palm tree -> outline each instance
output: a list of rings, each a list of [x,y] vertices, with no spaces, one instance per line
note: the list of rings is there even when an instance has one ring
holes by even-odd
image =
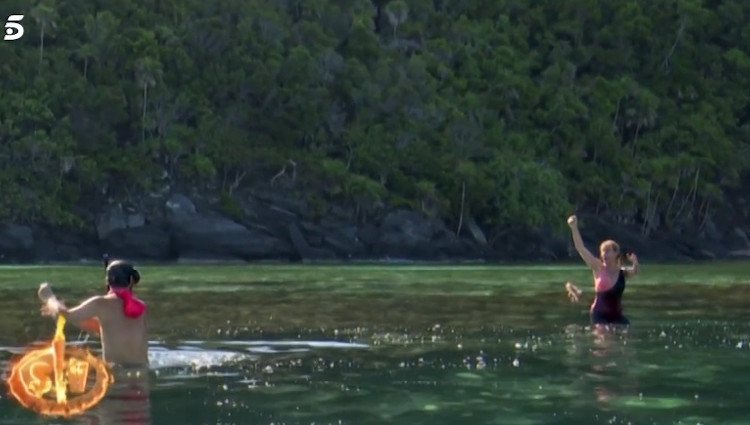
[[[87,79],[87,73],[89,61],[95,57],[94,49],[91,43],[85,42],[79,46],[75,53],[78,57],[84,60],[84,79]]]
[[[97,15],[87,15],[84,19],[84,29],[88,40],[81,43],[75,53],[78,57],[84,61],[84,78],[87,79],[87,73],[90,63],[95,61],[100,62],[106,55],[107,51],[112,34],[120,22],[108,11],[95,13]]]
[[[56,10],[56,6],[53,0],[48,0],[39,3],[38,5],[31,10],[31,15],[40,27],[40,48],[39,71],[40,73],[43,60],[45,32],[47,28],[55,29],[57,25],[56,21],[59,17]]]
[[[149,57],[145,57],[137,61],[136,66],[135,74],[138,85],[143,88],[143,102],[142,125],[142,142],[145,141],[147,104],[148,94],[148,87],[152,87],[156,85],[157,80],[160,79],[162,71],[161,68],[161,64],[156,60]]]
[[[389,22],[393,28],[395,38],[399,26],[407,21],[408,15],[408,7],[406,3],[401,0],[396,0],[389,3],[385,8],[385,12],[388,18]]]
[[[101,61],[106,57],[112,36],[119,24],[119,20],[108,10],[103,12],[99,12],[94,16],[90,15],[85,18],[84,25],[85,32],[92,50],[92,60]]]

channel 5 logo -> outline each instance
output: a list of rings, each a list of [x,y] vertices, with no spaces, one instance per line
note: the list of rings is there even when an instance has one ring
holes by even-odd
[[[4,40],[9,41],[17,40],[21,38],[24,33],[24,29],[20,22],[24,17],[24,15],[10,15],[7,20],[5,24],[5,33]]]

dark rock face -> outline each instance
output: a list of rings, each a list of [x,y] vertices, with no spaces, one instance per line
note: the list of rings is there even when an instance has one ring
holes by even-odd
[[[397,210],[386,215],[379,228],[379,236],[374,246],[374,253],[381,256],[403,258],[413,258],[422,259],[432,257],[434,253],[434,247],[430,244],[434,232],[432,226],[417,213],[403,210]]]
[[[332,229],[323,236],[323,243],[330,248],[341,258],[351,259],[362,258],[366,257],[366,248],[359,240],[358,235],[358,228],[354,225],[344,225],[337,229]]]
[[[44,228],[39,228],[34,230],[35,235],[34,254],[34,261],[43,262],[50,262],[63,261],[67,262],[84,260],[85,259],[97,259],[101,257],[101,252],[99,248],[97,238],[93,229],[89,232],[72,231],[68,230]]]
[[[325,249],[311,247],[296,224],[290,224],[288,229],[290,238],[295,249],[298,255],[303,261],[316,260],[331,260],[336,258],[336,256],[332,251]]]
[[[738,227],[737,227],[730,231],[727,237],[727,245],[730,250],[750,250],[750,240],[744,230]]]
[[[209,199],[175,194],[140,211],[117,205],[108,207],[98,214],[90,230],[68,231],[15,224],[0,224],[0,262],[63,261],[98,260],[104,252],[116,257],[162,261],[181,260],[221,260],[243,261],[266,260],[297,261],[368,260],[372,259],[453,261],[460,260],[521,261],[578,261],[578,255],[572,247],[570,236],[548,229],[522,229],[510,228],[499,234],[491,234],[471,217],[466,216],[459,235],[440,220],[427,217],[418,212],[403,209],[385,210],[380,217],[370,217],[366,223],[358,222],[350,210],[334,205],[324,214],[314,213],[300,195],[265,189],[252,192],[238,202],[240,214],[233,213],[231,218],[219,213],[220,208]],[[579,216],[585,244],[597,256],[600,241],[611,239],[617,241],[624,252],[636,252],[643,261],[688,261],[698,259],[750,257],[749,229],[737,225],[722,233],[715,225],[706,226],[701,234],[673,233],[643,236],[638,225],[614,224],[595,216],[583,214]]]
[[[128,222],[126,213],[120,208],[113,208],[101,214],[97,219],[96,227],[98,236],[101,239],[106,238],[111,233],[116,230],[128,228],[127,227]]]
[[[247,260],[270,259],[289,259],[292,255],[291,246],[286,242],[257,230],[251,230],[244,226],[227,218],[212,214],[205,215],[198,213],[191,201],[182,195],[175,195],[166,202],[167,214],[167,226],[172,237],[174,251],[179,258],[204,259],[238,259]]]
[[[728,256],[735,258],[750,258],[750,239],[748,238],[747,231],[741,228],[737,227],[730,231],[726,238],[726,245],[728,249]]]
[[[180,194],[175,194],[170,197],[166,202],[165,206],[168,213],[174,216],[189,216],[193,215],[197,213],[196,208],[192,201],[184,195]]]
[[[173,237],[175,251],[180,258],[237,259],[250,260],[279,258],[288,260],[292,253],[288,244],[274,237],[263,234],[257,231],[252,231],[237,223],[226,218],[199,216],[171,223],[170,228]]]
[[[138,213],[126,213],[121,206],[113,206],[97,217],[96,230],[101,250],[115,257],[124,257],[134,259],[147,259],[162,260],[171,258],[171,244],[169,234],[161,227],[146,223],[145,215]]]
[[[152,225],[139,226],[141,227],[119,229],[111,232],[101,242],[102,250],[107,253],[116,258],[145,259],[162,260],[171,259],[175,257],[172,252],[171,241],[170,236],[165,229]]]
[[[375,224],[369,223],[358,228],[357,237],[369,250],[378,242],[379,236],[379,229]]]
[[[33,253],[34,243],[33,230],[29,227],[15,224],[0,225],[0,261],[29,261],[33,259]]]

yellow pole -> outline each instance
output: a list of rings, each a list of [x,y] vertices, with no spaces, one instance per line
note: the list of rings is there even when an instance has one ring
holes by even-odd
[[[58,315],[57,322],[56,331],[52,342],[54,358],[53,368],[54,374],[56,399],[58,403],[61,403],[67,401],[66,392],[66,384],[64,376],[64,370],[65,340],[64,329],[66,322],[64,315]]]

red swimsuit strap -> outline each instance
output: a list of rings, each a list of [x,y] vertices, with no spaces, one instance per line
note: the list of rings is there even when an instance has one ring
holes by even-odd
[[[126,288],[110,288],[110,292],[115,294],[119,298],[123,300],[123,311],[126,317],[133,318],[137,318],[146,312],[146,304],[142,301],[134,296],[131,290]]]

